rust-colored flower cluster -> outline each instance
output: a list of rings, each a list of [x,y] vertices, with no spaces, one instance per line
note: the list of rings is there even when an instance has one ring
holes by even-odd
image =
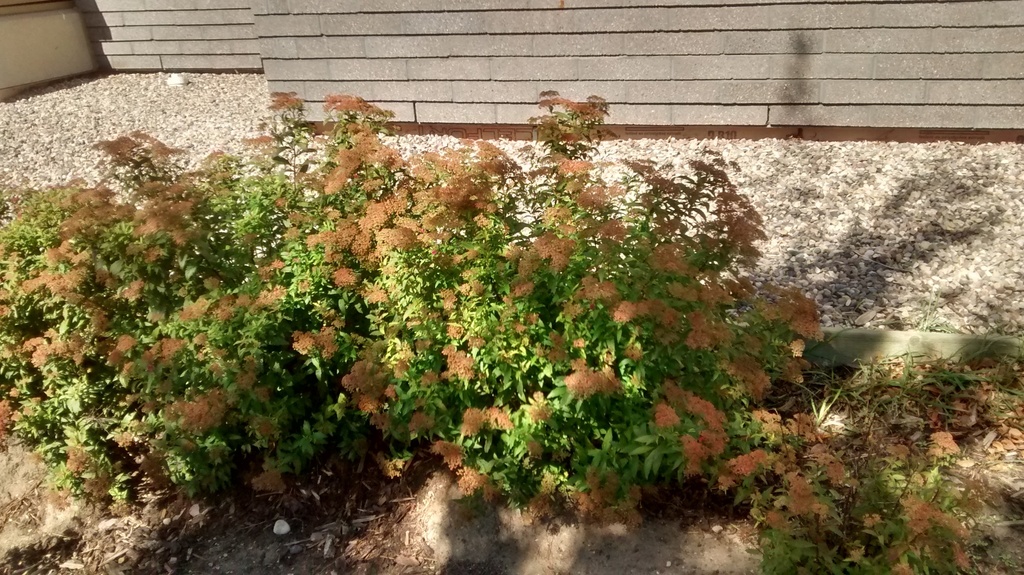
[[[458,349],[452,345],[448,345],[443,348],[442,353],[445,357],[447,361],[447,370],[441,375],[447,379],[460,378],[464,380],[471,380],[475,376],[474,363],[473,358],[463,351]]]
[[[439,440],[434,443],[431,447],[431,452],[441,456],[446,465],[453,470],[457,469],[462,466],[464,454],[462,448],[458,445],[447,441]]]
[[[768,462],[768,455],[764,450],[758,449],[735,457],[726,461],[723,469],[719,471],[718,484],[720,489],[728,489],[734,486],[738,480],[750,476],[760,469]]]
[[[732,333],[726,324],[715,320],[709,319],[705,313],[701,311],[690,312],[686,317],[690,325],[690,330],[685,341],[690,348],[697,349],[711,349],[731,341]]]
[[[771,382],[770,378],[756,358],[749,355],[744,354],[726,363],[725,368],[728,373],[733,377],[744,384],[753,397],[757,400],[761,400],[769,387]]]
[[[513,429],[514,425],[507,411],[495,406],[486,409],[472,408],[468,408],[464,411],[461,427],[461,433],[466,436],[474,436],[482,430],[487,427],[500,430],[508,430]]]
[[[815,303],[797,290],[793,289],[777,290],[776,300],[773,304],[760,303],[762,315],[767,319],[773,321],[783,321],[788,323],[796,333],[805,338],[815,340],[821,340],[823,336],[820,325],[820,316]]]
[[[197,435],[205,433],[222,423],[228,408],[228,398],[225,392],[219,389],[215,389],[201,394],[190,400],[180,400],[169,405],[166,411],[167,417],[178,422],[185,431]]]
[[[621,492],[621,483],[619,478],[614,472],[606,472],[603,478],[595,468],[588,468],[586,475],[587,491],[579,491],[574,494],[574,499],[578,509],[583,516],[604,524],[617,523],[622,523],[628,526],[638,526],[642,520],[637,508],[640,498],[640,489],[636,486],[630,487],[623,496]]]
[[[343,377],[341,382],[343,387],[353,396],[353,400],[359,410],[369,413],[378,413],[382,409],[385,392],[388,386],[388,372],[374,362],[364,359],[356,362],[348,374]]]
[[[725,449],[728,438],[724,427],[726,416],[710,402],[697,396],[690,392],[680,390],[674,382],[666,382],[663,386],[663,391],[667,400],[672,406],[685,411],[702,419],[705,423],[705,427],[696,438],[690,435],[683,435],[680,440],[686,460],[685,472],[689,475],[696,475],[700,473],[702,465],[707,461],[720,455]]]
[[[597,394],[612,395],[622,390],[622,384],[618,377],[610,367],[606,367],[599,371],[584,365],[575,365],[573,372],[565,377],[565,383],[567,388],[572,395],[580,399],[585,399]]]
[[[293,349],[304,356],[312,355],[313,352],[319,353],[324,359],[330,359],[338,350],[338,346],[336,342],[336,329],[332,326],[326,326],[317,332],[303,332],[297,331],[293,333]]]

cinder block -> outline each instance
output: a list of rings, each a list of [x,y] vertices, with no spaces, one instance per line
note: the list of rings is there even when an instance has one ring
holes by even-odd
[[[874,75],[874,55],[870,54],[779,54],[768,56],[771,62],[771,77],[781,79],[871,79]]]
[[[668,105],[643,105],[617,104],[610,107],[609,114],[605,124],[614,125],[668,125],[672,123],[672,107]]]
[[[443,59],[427,58],[411,58],[406,61],[409,78],[415,80],[486,80],[491,78],[489,58],[483,57],[475,58],[447,58]],[[382,60],[372,60],[376,62]]]
[[[321,80],[330,79],[330,74],[328,60],[287,60],[265,59],[263,64],[264,72],[268,79],[281,80]]]
[[[925,83],[918,80],[825,80],[822,85],[820,102],[826,104],[925,104]]]
[[[810,54],[822,52],[824,47],[824,32],[820,30],[780,30],[778,31],[735,31],[718,33],[721,41],[721,51],[726,54]]]
[[[408,35],[469,34],[477,34],[483,32],[494,33],[487,25],[487,17],[484,13],[476,12],[417,12],[397,16],[378,14],[368,16],[375,24],[379,22],[388,22],[387,26],[391,33],[402,33]],[[350,19],[354,15],[342,15],[336,17],[345,20]]]
[[[794,125],[801,126],[852,126],[863,127],[870,126],[871,116],[871,106],[834,106],[812,105],[796,105],[780,104],[769,106],[768,124],[774,126]]]
[[[452,102],[452,88],[450,82],[416,81],[321,81],[317,82],[306,82],[303,87],[307,98],[313,100],[321,100],[326,96],[332,94],[349,94],[359,96],[369,101],[445,102]]]
[[[998,1],[962,3],[962,2],[929,3],[889,2],[877,4],[874,20],[875,25],[880,26],[890,25],[894,22],[913,27],[982,27],[1016,25],[1024,25],[1024,9],[1018,1]]]
[[[479,104],[457,103],[433,103],[417,102],[415,105],[416,121],[422,123],[478,123],[491,124],[497,122],[496,105],[491,103]]]
[[[272,59],[293,59],[298,58],[298,51],[296,45],[296,38],[282,37],[280,38],[263,38],[259,39],[259,52],[263,58]]]
[[[531,118],[539,117],[543,114],[543,110],[541,110],[534,104],[498,104],[496,107],[496,123],[501,124],[528,124]]]
[[[776,5],[738,8],[740,12],[748,15],[748,21],[755,23],[759,21],[768,23],[771,28],[781,30],[812,29],[851,28],[863,27],[874,21],[875,5],[868,3],[848,3],[838,6],[831,2],[812,2],[814,3]]]
[[[713,103],[717,103],[718,96],[717,91],[718,82],[690,81],[634,81],[625,83],[627,93],[625,98],[619,101],[640,104]]]
[[[451,102],[453,98],[453,92],[452,83],[445,81],[417,81],[395,82],[384,81],[374,83],[374,99],[385,101],[436,102]]]
[[[254,14],[258,16],[271,14],[287,14],[291,13],[288,4],[288,0],[248,0]]]
[[[328,75],[317,79],[350,80],[404,80],[408,78],[405,60],[336,59],[328,60]]]
[[[934,42],[939,31],[926,29],[893,28],[883,29],[865,29],[829,30],[825,32],[825,51],[835,53],[926,53],[932,51]]]
[[[298,37],[293,39],[296,47],[297,57],[302,58],[353,58],[366,56],[364,45],[364,39],[360,37],[346,37],[331,36],[327,37]]]
[[[102,54],[109,56],[129,55],[133,53],[131,42],[93,42],[91,45],[94,53],[98,55]]]
[[[692,33],[658,33],[644,33],[628,34],[624,36],[622,53],[629,55],[675,55],[698,54],[718,54],[722,52],[722,41],[723,33],[696,32]]]
[[[285,14],[296,13],[291,10],[289,0],[265,0],[266,4],[266,13],[271,14]]]
[[[579,78],[585,80],[666,80],[672,78],[672,58],[663,56],[620,56],[618,57],[590,57],[578,59]]]
[[[269,15],[257,17],[255,21],[256,34],[260,37],[303,36],[321,36],[319,16],[311,15]]]
[[[162,66],[160,56],[150,55],[139,56],[135,55],[110,55],[96,54],[98,62],[101,67],[119,71],[128,71],[161,70]]]
[[[204,39],[257,39],[254,24],[250,23],[249,24],[231,25],[205,26],[201,28]]]
[[[154,40],[196,40],[200,39],[215,40],[250,39],[256,39],[254,25],[218,25],[216,26],[156,26],[148,27]]]
[[[414,104],[410,102],[383,102],[377,101],[371,103],[385,110],[392,111],[395,115],[393,121],[400,122],[415,122],[415,116]],[[325,121],[327,114],[324,108],[324,101],[306,101],[307,120],[316,121]]]
[[[727,104],[763,104],[786,103],[816,103],[820,101],[821,82],[814,80],[795,79],[795,80],[735,81],[718,83],[719,96],[718,103]]]
[[[982,62],[982,55],[978,54],[877,54],[875,58],[875,77],[881,79],[960,79],[983,78],[985,72]],[[1022,58],[1017,54],[1018,59]]]
[[[579,78],[578,74],[576,60],[572,58],[514,57],[510,58],[491,58],[491,77],[496,80],[573,80]]]
[[[127,12],[123,14],[125,26],[188,25],[194,25],[253,24],[253,16],[249,9],[243,10],[209,10],[187,11],[161,11]]]
[[[974,113],[972,107],[962,106],[920,106],[874,105],[853,106],[845,105],[832,106],[820,105],[780,105],[769,107],[769,124],[780,126],[785,125],[819,126],[941,128],[972,128],[974,123]]]
[[[682,80],[721,79],[766,79],[770,77],[771,63],[769,56],[761,55],[717,55],[713,56],[678,56],[671,59],[672,67],[672,78]]]
[[[440,11],[447,9],[456,10],[461,9],[472,10],[477,9],[460,2],[446,7],[451,2],[442,2],[442,0],[376,0],[369,2],[362,0],[286,0],[291,13],[299,14],[312,13],[335,13],[340,14],[364,12],[381,13],[387,12]]]
[[[932,34],[931,51],[937,53],[987,53],[1010,52],[1018,51],[1024,36],[1024,27],[987,27],[985,28],[950,28],[929,30]]]
[[[195,26],[190,27],[178,26],[150,26],[149,29],[153,40],[196,40],[204,38],[203,33],[205,27]]]
[[[981,55],[982,61],[983,77],[989,79],[1024,79],[1024,57],[1019,53],[1002,53],[1000,54],[987,54]]]
[[[315,81],[311,82],[302,82],[295,91],[308,100],[322,101],[329,95],[351,95],[360,97],[369,101],[374,99],[376,83],[372,82],[345,82],[323,81]],[[276,81],[270,85],[273,90]]]
[[[302,18],[312,17],[320,19],[320,27],[322,34],[327,35],[350,36],[399,34],[408,33],[403,31],[404,16],[387,14],[325,14],[318,16],[290,16]]]
[[[256,40],[200,40],[196,41],[185,41],[177,42],[179,45],[177,54],[186,54],[229,55],[236,54],[259,55],[260,51]],[[170,54],[171,52],[161,52]]]
[[[756,126],[766,125],[768,117],[768,107],[763,105],[758,106],[738,105],[734,106],[712,105],[677,105],[671,107],[671,125],[733,125]]]
[[[533,51],[532,36],[505,36],[493,37],[485,35],[474,35],[470,36],[407,36],[365,37],[366,56],[372,58],[448,57],[459,56],[513,56],[528,55]]]
[[[973,127],[981,129],[1024,129],[1024,106],[1016,105],[1018,106],[988,106],[975,108],[975,118]]]
[[[144,41],[152,39],[152,36],[150,27],[121,27],[119,28],[110,28],[103,39],[108,39],[116,41]]]
[[[306,87],[308,83],[300,81],[290,81],[274,80],[268,78],[268,91],[271,93],[279,92],[288,93],[292,92],[296,93],[299,97],[307,100],[316,99],[308,95]]]
[[[204,10],[237,9],[251,10],[254,4],[253,0],[144,0],[146,10]],[[257,0],[256,4],[262,3]]]
[[[145,0],[87,0],[89,1],[75,3],[96,11],[101,12],[117,12],[142,11],[146,10],[146,4]]]
[[[141,55],[148,54],[182,54],[181,43],[177,41],[147,41],[143,42],[133,42],[133,53]]]
[[[169,71],[180,70],[259,70],[262,63],[258,55],[165,55],[160,57],[164,69]]]
[[[394,121],[401,122],[412,122],[416,121],[415,114],[415,104],[410,102],[372,102],[377,106],[385,110],[389,110],[395,114]]]
[[[83,21],[86,26],[90,28],[95,27],[115,27],[124,26],[123,13],[109,13],[83,12]]]
[[[932,104],[985,105],[1024,105],[1024,88],[1021,81],[1011,80],[953,81],[945,80],[927,81],[927,103]]]
[[[939,128],[969,128],[974,127],[977,114],[975,108],[971,106],[903,106],[883,105],[885,106],[872,106],[869,126],[886,127]]]
[[[452,85],[454,101],[459,102],[533,103],[537,102],[541,92],[553,90],[570,99],[581,100],[591,95],[601,96],[611,102],[627,102],[625,91],[626,82],[554,82],[548,81],[526,82],[517,81],[499,82],[482,82],[454,81]]]
[[[606,34],[565,34],[526,36],[532,40],[533,49],[532,53],[537,56],[607,55],[614,56],[625,54],[625,41],[628,35],[616,33]]]

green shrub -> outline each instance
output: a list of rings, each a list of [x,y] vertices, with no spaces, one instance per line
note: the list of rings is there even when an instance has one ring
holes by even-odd
[[[800,573],[865,574],[958,573],[971,566],[965,549],[968,533],[959,518],[970,505],[971,491],[956,489],[940,471],[960,450],[949,432],[933,432],[927,449],[879,432],[835,439],[817,432],[810,417],[801,414],[782,425],[779,417],[763,412],[757,412],[772,443],[779,442],[763,472],[775,476],[752,494],[753,515],[762,525],[763,568],[766,574]]]
[[[816,307],[797,293],[773,290],[760,295],[737,273],[756,259],[762,224],[748,200],[729,182],[726,162],[712,154],[691,164],[688,176],[669,179],[648,163],[632,163],[627,177],[609,182],[590,158],[608,107],[599,97],[576,103],[547,93],[540,104],[549,114],[535,120],[546,154],[530,174],[488,142],[406,160],[383,140],[391,114],[348,96],[328,97],[329,131],[321,137],[307,124],[295,95],[277,94],[269,135],[253,142],[263,150],[246,159],[214,155],[199,171],[184,173],[173,160],[176,152],[139,133],[101,145],[110,155],[108,183],[95,188],[43,190],[19,197],[11,222],[0,230],[0,435],[10,426],[42,454],[61,486],[82,493],[127,498],[139,484],[171,481],[191,493],[215,491],[244,475],[259,489],[277,489],[322,453],[374,458],[388,473],[398,473],[414,454],[427,448],[457,470],[464,492],[505,497],[542,516],[557,495],[572,500],[584,514],[602,520],[636,521],[639,488],[697,477],[753,503],[768,524],[766,564],[779,572],[839,563],[859,544],[864,557],[882,552],[872,543],[831,546],[831,524],[809,523],[792,502],[794,486],[815,490],[823,503],[840,496],[792,445],[773,434],[772,419],[753,409],[776,379],[801,378],[803,339],[819,336]],[[894,463],[876,479],[891,484],[900,468]],[[881,545],[911,541],[898,533]]]

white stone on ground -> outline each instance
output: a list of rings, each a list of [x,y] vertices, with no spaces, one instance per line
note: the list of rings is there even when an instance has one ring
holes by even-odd
[[[714,150],[740,166],[733,180],[761,212],[769,239],[761,245],[763,257],[751,274],[757,282],[771,282],[799,288],[819,302],[825,326],[883,326],[905,329],[954,330],[979,333],[1020,333],[1024,328],[1024,144],[997,144],[849,142],[817,142],[797,140],[666,140],[614,140],[601,145],[596,158],[601,161],[650,160],[672,173],[682,173],[702,149]],[[187,152],[193,165],[214,150],[240,152],[242,139],[256,135],[266,114],[267,88],[262,76],[190,74],[191,83],[183,88],[166,86],[164,74],[145,74],[69,81],[0,106],[0,186],[57,184],[78,176],[94,183],[100,175],[95,166],[100,157],[91,144],[139,129]],[[403,136],[393,141],[406,154],[459,143],[455,138],[440,136]],[[524,163],[537,151],[532,143],[499,142],[500,147]]]
[[[79,176],[93,183],[102,175],[96,166],[104,155],[92,147],[97,141],[110,140],[137,130],[147,133],[171,146],[185,149],[192,167],[213,151],[240,152],[242,140],[259,134],[259,125],[267,116],[268,91],[265,79],[258,74],[188,74],[189,84],[185,86],[167,86],[167,74],[120,74],[74,79],[23,94],[12,101],[0,104],[0,187],[20,185],[59,185]]]

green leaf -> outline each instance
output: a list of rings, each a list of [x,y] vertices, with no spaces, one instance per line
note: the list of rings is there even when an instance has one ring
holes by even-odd
[[[643,445],[635,448],[629,451],[629,455],[633,456],[640,455],[650,452],[655,448],[649,445]]]
[[[601,450],[605,452],[609,451],[612,444],[613,436],[612,429],[608,429],[605,434],[602,440],[602,445]]]

